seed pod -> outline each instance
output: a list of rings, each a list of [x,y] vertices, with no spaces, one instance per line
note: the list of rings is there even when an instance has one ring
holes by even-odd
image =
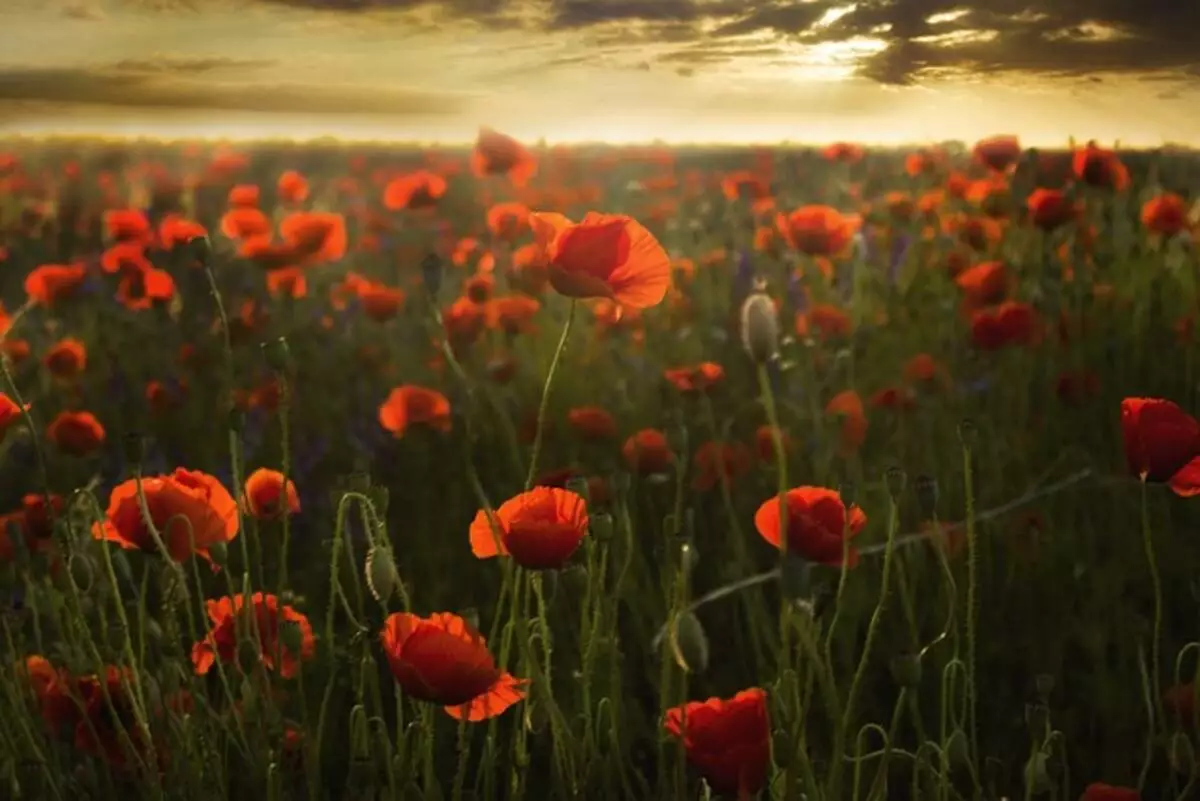
[[[743,346],[754,362],[758,364],[765,364],[777,358],[779,343],[779,328],[778,315],[773,300],[766,293],[758,292],[748,296],[741,306],[741,337]]]
[[[261,344],[263,353],[268,365],[274,372],[285,374],[290,373],[292,369],[292,359],[289,346],[285,337],[281,337]]]
[[[72,581],[78,591],[86,594],[92,587],[94,572],[91,561],[85,554],[75,553],[68,559],[68,570]]]

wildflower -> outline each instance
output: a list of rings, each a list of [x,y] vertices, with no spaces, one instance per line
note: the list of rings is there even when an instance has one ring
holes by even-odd
[[[58,447],[62,452],[75,457],[85,457],[95,452],[104,444],[106,437],[105,429],[92,413],[85,411],[64,411],[52,420],[46,431],[47,439]]]
[[[140,482],[150,520],[158,532],[170,558],[180,563],[193,554],[210,561],[208,549],[218,544],[232,541],[238,534],[237,506],[232,496],[214,476],[178,467],[172,474],[144,478]],[[131,479],[121,483],[112,490],[105,520],[93,526],[93,538],[113,542],[124,548],[155,552],[157,546],[141,512],[137,479]]]
[[[777,227],[793,248],[807,255],[831,257],[838,255],[846,250],[859,226],[858,219],[845,216],[829,206],[810,205],[799,208],[786,216],[782,214],[777,216]]]
[[[781,507],[779,498],[772,498],[762,504],[755,515],[755,527],[764,540],[779,549],[786,535],[788,552],[818,563],[834,566],[856,567],[859,559],[858,550],[851,544],[843,555],[845,540],[855,537],[866,524],[867,518],[860,508],[852,504],[848,510],[837,491],[820,487],[802,486],[788,491],[785,496],[787,515],[787,534],[781,531]]]
[[[482,559],[510,554],[516,563],[528,569],[540,570],[561,568],[578,548],[588,530],[588,515],[585,500],[576,493],[563,489],[539,486],[505,501],[494,513],[480,509],[471,525],[469,534],[472,553]]]
[[[643,429],[628,438],[622,447],[622,456],[631,471],[641,474],[650,474],[663,473],[669,470],[675,459],[664,433],[656,429]]]
[[[385,188],[383,201],[386,208],[394,211],[404,209],[414,210],[435,207],[447,190],[447,182],[443,177],[426,170],[419,171],[392,179]]]
[[[83,343],[75,339],[68,338],[58,342],[45,354],[43,361],[50,373],[59,378],[70,378],[76,376],[85,369],[87,362],[87,350]]]
[[[1200,423],[1171,401],[1153,398],[1125,398],[1121,404],[1121,422],[1126,456],[1130,472],[1145,481],[1166,482],[1176,494],[1185,497],[1200,495]]]
[[[206,675],[218,659],[223,663],[238,663],[239,642],[246,641],[246,637],[257,637],[256,649],[262,664],[269,670],[278,670],[280,676],[288,680],[298,673],[300,661],[311,659],[315,654],[315,641],[308,618],[288,605],[281,605],[278,598],[274,595],[257,592],[252,595],[253,620],[249,620],[245,611],[246,603],[242,594],[206,601],[206,608],[212,627],[206,639],[193,645],[191,657],[196,675]],[[290,642],[283,626],[294,626],[299,632],[298,642]],[[239,641],[239,618],[243,623],[244,630]]]
[[[260,519],[268,519],[281,516],[284,492],[284,475],[278,471],[265,468],[256,469],[246,480],[245,487],[244,502],[248,512],[253,516]],[[290,479],[286,482],[287,514],[294,514],[300,512],[300,502],[294,485]]]
[[[442,612],[423,618],[407,613],[394,613],[385,620],[380,640],[393,676],[402,691],[411,698],[443,705],[446,712],[456,719],[477,722],[497,716],[526,696],[525,683],[497,667],[482,635],[462,618],[452,613]]]
[[[765,691],[755,688],[740,692],[730,699],[711,698],[703,702],[692,702],[667,710],[664,725],[669,733],[682,741],[688,761],[700,771],[708,783],[717,793],[732,795],[744,800],[759,792],[765,786],[770,759],[770,727]]]
[[[610,439],[616,436],[617,430],[616,422],[610,413],[598,406],[584,406],[574,408],[569,411],[567,417],[568,423],[581,438],[592,440]]]
[[[379,410],[379,419],[382,427],[397,438],[403,437],[411,424],[421,424],[442,432],[448,432],[451,427],[451,411],[448,399],[438,391],[414,385],[406,385],[393,389]]]
[[[607,298],[633,310],[655,306],[664,299],[671,280],[671,262],[663,248],[649,231],[631,217],[590,212],[577,224],[560,214],[534,212],[530,218],[537,243],[549,267],[549,282],[558,293],[571,298]]]
[[[1022,152],[1018,138],[1010,135],[1003,135],[989,138],[979,141],[972,150],[975,160],[992,170],[999,173],[1003,173],[1015,164]]]
[[[516,140],[487,127],[481,127],[471,159],[472,170],[476,176],[482,177],[488,175],[507,175],[515,186],[524,186],[537,172],[537,163],[527,150]]]
[[[1141,797],[1136,789],[1114,786],[1098,782],[1087,785],[1079,801],[1140,801]]]
[[[688,393],[704,391],[723,380],[725,374],[722,366],[713,362],[704,362],[694,366],[668,369],[664,371],[664,376],[669,383],[676,387],[679,391]]]

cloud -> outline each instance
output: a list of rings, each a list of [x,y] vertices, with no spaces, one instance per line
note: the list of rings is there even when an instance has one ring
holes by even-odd
[[[141,59],[125,59],[113,64],[110,69],[121,72],[185,75],[207,73],[220,70],[245,70],[269,67],[279,62],[269,59],[242,59],[219,56],[184,57],[165,55],[155,55]]]
[[[224,83],[204,82],[179,76],[122,71],[118,69],[34,68],[0,68],[0,101],[45,101],[63,104],[79,103],[137,108],[185,109],[343,114],[388,114],[410,116],[442,116],[462,113],[467,106],[468,97],[396,87],[370,89],[351,86],[289,84],[285,83]]]
[[[105,15],[102,9],[98,6],[92,3],[86,2],[72,2],[65,5],[62,10],[63,15],[71,19],[90,21],[96,21],[104,19]]]

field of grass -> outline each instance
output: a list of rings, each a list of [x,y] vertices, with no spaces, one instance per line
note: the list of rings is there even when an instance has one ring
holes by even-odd
[[[376,146],[11,140],[0,144],[0,294],[4,300],[0,410],[0,799],[79,799],[479,799],[1123,800],[1200,798],[1200,578],[1200,347],[1197,343],[1200,157],[1185,152],[1027,151],[1003,137],[970,148],[713,150],[526,147],[487,131],[472,152]]]

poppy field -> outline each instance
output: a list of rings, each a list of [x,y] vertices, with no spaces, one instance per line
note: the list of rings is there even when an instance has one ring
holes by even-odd
[[[10,139],[0,143],[0,514],[0,799],[370,799],[770,799],[836,801],[1029,799],[1117,801],[1200,798],[1200,538],[1200,347],[1197,343],[1200,160],[1185,151],[1127,152],[1090,144],[1035,151],[1004,135],[968,146],[717,149],[535,146],[483,128],[473,149],[322,142],[302,144]]]

